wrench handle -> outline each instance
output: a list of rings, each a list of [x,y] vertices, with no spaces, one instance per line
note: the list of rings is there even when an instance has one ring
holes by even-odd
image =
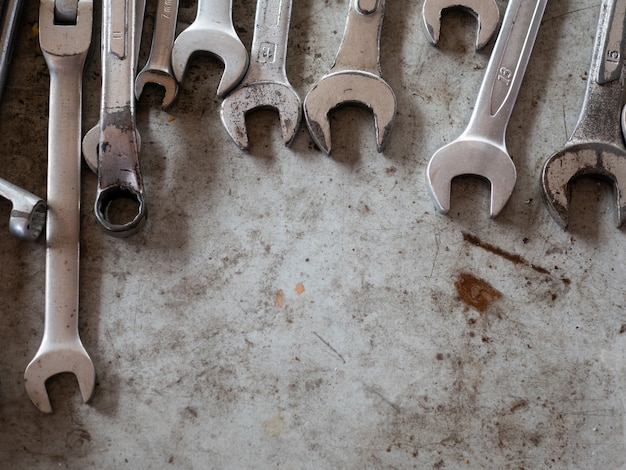
[[[504,145],[507,126],[515,104],[541,23],[547,0],[511,0],[507,6],[500,33],[496,41],[478,96],[474,112],[470,120],[467,133],[485,135]]]
[[[154,69],[158,69],[173,76],[171,65],[172,48],[175,37],[176,25],[178,16],[179,0],[159,0],[158,3],[154,29],[149,57],[147,62]]]
[[[0,47],[0,96],[3,94],[14,45],[15,34],[19,23],[19,17],[25,0],[7,0],[2,2],[2,16],[0,24],[0,36],[1,40]]]
[[[234,29],[232,17],[232,0],[198,0],[198,6],[196,18],[194,22],[210,23],[212,27],[236,34]]]
[[[292,0],[257,0],[255,23],[248,80],[252,77],[256,81],[281,79],[284,83],[286,80],[286,60],[289,30],[292,7]]]

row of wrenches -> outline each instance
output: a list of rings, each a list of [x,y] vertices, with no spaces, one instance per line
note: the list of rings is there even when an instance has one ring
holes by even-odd
[[[95,368],[78,335],[78,286],[81,154],[99,177],[95,207],[96,217],[108,233],[124,237],[140,229],[146,214],[139,160],[140,137],[135,124],[135,101],[147,81],[161,83],[166,89],[164,105],[171,104],[192,53],[208,50],[224,60],[225,70],[217,91],[222,100],[221,119],[232,138],[242,149],[248,146],[244,115],[258,107],[278,109],[285,144],[292,142],[303,113],[314,140],[322,150],[331,153],[329,113],[344,103],[359,103],[374,113],[379,152],[387,141],[396,115],[396,98],[390,86],[382,79],[379,48],[385,0],[351,0],[344,36],[333,67],[312,88],[302,103],[288,81],[284,70],[292,0],[258,0],[252,49],[250,59],[232,24],[232,0],[199,0],[196,20],[174,40],[177,0],[160,0],[150,59],[136,78],[139,33],[145,6],[143,0],[104,0],[102,20],[102,88],[100,122],[81,139],[82,75],[91,40],[93,23],[93,0],[41,0],[39,24],[41,49],[50,73],[46,242],[46,297],[44,334],[40,348],[25,371],[25,388],[32,401],[44,412],[52,411],[44,382],[61,371],[75,373],[84,401],[91,397],[95,384]],[[510,0],[468,128],[455,141],[435,152],[427,168],[427,181],[439,210],[449,210],[451,179],[464,173],[483,177],[491,183],[491,216],[496,216],[511,196],[517,173],[505,145],[506,129],[541,22],[547,0]],[[623,223],[625,199],[619,186],[626,177],[626,154],[622,129],[626,127],[622,113],[625,73],[623,56],[626,3],[622,0],[603,0],[583,113],[566,147],[548,159],[542,174],[545,199],[552,214],[563,226],[567,225],[568,183],[581,174],[594,174],[615,182],[619,224]],[[423,8],[426,27],[433,43],[437,41],[439,16],[448,4],[439,0],[425,0]],[[137,207],[130,221],[113,222],[110,211],[118,198],[131,199]],[[498,25],[498,16],[485,27],[481,7],[467,0],[479,21],[477,47],[486,44],[485,34]],[[173,24],[166,35],[158,28],[166,20]],[[169,46],[157,46],[166,36]],[[34,225],[43,226],[41,218]]]

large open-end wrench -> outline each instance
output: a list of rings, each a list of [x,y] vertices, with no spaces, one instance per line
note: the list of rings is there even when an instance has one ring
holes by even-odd
[[[295,137],[301,120],[302,108],[300,98],[287,79],[285,67],[292,0],[258,0],[257,5],[254,34],[249,69],[242,83],[223,100],[221,108],[221,120],[232,139],[242,149],[248,149],[248,138],[245,121],[245,115],[252,110],[260,108],[270,108],[278,111],[280,119],[283,138],[286,145],[290,145]]]
[[[506,148],[506,131],[541,22],[547,0],[509,0],[502,27],[491,55],[472,115],[465,131],[455,140],[436,151],[429,162],[426,174],[427,182],[437,209],[445,214],[449,211],[452,179],[462,175],[474,175],[487,179],[491,185],[490,217],[497,217],[514,191],[517,175],[515,166]]]
[[[172,51],[172,66],[176,79],[181,83],[191,55],[200,52],[208,52],[220,58],[225,66],[224,73],[218,86],[217,95],[222,98],[241,81],[247,71],[249,59],[247,51],[236,32],[232,21],[232,0],[198,0],[197,14],[195,20],[176,38]]]
[[[497,30],[499,22],[499,11],[498,6],[495,0],[424,0],[422,12],[423,19],[428,38],[431,43],[435,45],[439,42],[441,23],[441,18],[444,11],[455,8],[459,8],[467,11],[477,18],[478,24],[476,43],[476,49],[481,49],[488,43]]]
[[[330,122],[328,116],[334,109],[346,104],[362,105],[370,109],[374,115],[378,151],[382,152],[390,135],[395,120],[397,104],[394,92],[381,75],[380,59],[380,35],[384,14],[385,0],[350,0],[349,12],[342,41],[333,66],[328,73],[321,78],[306,95],[304,102],[304,113],[310,133],[317,146],[327,154],[331,152]]]
[[[626,152],[620,122],[626,79],[624,56],[626,52],[626,3],[622,0],[603,0],[600,14],[593,55],[587,82],[583,105],[577,124],[566,144],[545,162],[542,173],[542,188],[545,201],[551,215],[563,228],[567,227],[569,219],[570,181],[581,176],[595,176],[613,183],[616,208],[616,224],[619,228],[626,219]]]
[[[46,226],[46,260],[45,327],[42,342],[34,358],[26,368],[24,379],[26,391],[33,402],[42,412],[51,413],[52,409],[45,385],[46,379],[63,372],[70,372],[76,375],[83,400],[88,401],[93,393],[95,385],[95,372],[93,364],[80,339],[78,328],[79,300],[79,268],[81,133],[82,74],[91,40],[93,12],[92,0],[78,0],[75,18],[72,23],[60,20],[55,12],[55,0],[41,0],[39,17],[40,45],[50,73],[50,91],[48,143],[48,218]]]
[[[163,87],[165,92],[161,107],[168,108],[174,101],[178,92],[178,82],[172,70],[172,49],[174,41],[178,14],[179,0],[158,0],[157,10],[150,53],[147,62],[135,79],[135,93],[138,100],[146,83],[154,83]]]
[[[42,199],[19,187],[1,178],[0,179],[0,196],[9,200],[12,204],[12,208],[9,223],[9,228],[12,235],[22,239],[31,241],[37,239],[42,232],[44,227],[46,215],[46,204]]]

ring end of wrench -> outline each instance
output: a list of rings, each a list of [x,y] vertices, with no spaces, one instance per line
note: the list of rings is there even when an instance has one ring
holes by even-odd
[[[11,234],[18,238],[29,241],[35,241],[41,234],[45,226],[47,207],[45,202],[38,198],[30,210],[26,211],[15,208],[11,211],[9,226]]]
[[[132,188],[121,185],[115,185],[99,190],[94,205],[94,209],[97,221],[103,230],[110,235],[119,238],[127,238],[139,232],[146,222],[147,216],[147,210],[142,190],[138,191]],[[116,202],[127,201],[129,204],[128,211],[132,212],[132,216],[122,222],[112,219],[111,206]]]

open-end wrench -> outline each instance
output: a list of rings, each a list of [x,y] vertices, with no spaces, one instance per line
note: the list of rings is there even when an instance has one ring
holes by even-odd
[[[545,201],[551,215],[563,228],[567,227],[569,219],[570,183],[575,178],[589,175],[605,179],[613,184],[616,208],[616,224],[619,228],[626,219],[626,153],[620,123],[620,114],[622,109],[626,78],[624,56],[626,49],[625,25],[626,19],[626,3],[622,0],[603,0],[601,8],[593,55],[587,82],[584,101],[577,125],[565,145],[545,162],[542,173],[542,188]]]
[[[445,214],[449,211],[452,179],[462,175],[473,175],[485,178],[491,185],[490,217],[496,217],[510,198],[516,183],[516,169],[506,147],[506,131],[541,22],[547,0],[509,0],[501,30],[497,39],[467,128],[457,139],[439,149],[431,158],[426,173],[427,182],[437,209]]]
[[[25,389],[33,402],[42,412],[51,413],[52,409],[45,385],[46,379],[63,372],[71,372],[76,376],[83,400],[88,401],[93,393],[95,385],[95,372],[93,364],[80,339],[78,328],[79,298],[80,174],[81,162],[80,141],[82,88],[82,74],[91,40],[93,12],[92,0],[78,0],[74,24],[59,20],[55,12],[55,0],[41,0],[39,17],[40,45],[50,73],[50,91],[48,145],[48,218],[46,226],[46,266],[45,327],[42,342],[34,358],[27,367],[24,376]]]
[[[440,35],[441,25],[441,19],[443,12],[450,9],[457,8],[467,11],[477,18],[478,25],[476,43],[476,50],[483,48],[490,40],[496,32],[499,24],[499,11],[498,6],[495,0],[424,0],[422,12],[423,19],[427,35],[430,42],[434,45],[438,43]]]
[[[241,84],[224,99],[221,108],[221,119],[230,136],[241,149],[248,149],[248,138],[245,121],[245,114],[257,108],[270,108],[279,111],[283,140],[289,146],[295,137],[301,120],[302,108],[300,98],[289,82],[286,73],[285,67],[292,0],[258,0],[256,13],[255,26],[250,65],[246,76]]]
[[[172,49],[174,40],[178,14],[179,0],[159,0],[157,10],[150,53],[147,62],[135,79],[135,94],[138,100],[146,83],[154,83],[163,87],[165,92],[161,107],[167,108],[174,102],[178,92],[178,83],[172,69]]]
[[[397,104],[395,95],[392,89],[382,77],[380,63],[380,35],[384,14],[385,0],[350,0],[349,12],[342,41],[333,66],[328,73],[321,78],[306,95],[304,102],[304,113],[310,133],[317,146],[327,154],[331,152],[330,122],[328,116],[333,110],[345,104],[361,105],[371,109],[374,115],[378,151],[382,152],[390,135],[395,120]]]
[[[45,224],[46,212],[46,204],[42,199],[19,187],[1,178],[0,179],[0,196],[9,200],[12,204],[12,209],[9,222],[9,228],[12,235],[22,239],[32,241],[38,238],[42,232]]]
[[[102,32],[102,84],[101,107],[99,126],[99,143],[97,147],[98,187],[95,203],[95,215],[102,228],[111,235],[121,237],[129,236],[137,232],[145,222],[147,211],[144,196],[143,180],[140,169],[138,135],[135,118],[135,97],[134,83],[135,77],[139,18],[144,10],[144,0],[104,0],[103,5]],[[124,218],[125,214],[116,213],[121,200],[128,200],[130,217]],[[84,152],[92,152],[89,136],[96,132],[91,130],[85,137],[83,145]]]
[[[198,0],[198,6],[196,18],[176,39],[172,50],[172,65],[175,77],[181,83],[190,57],[197,52],[207,52],[217,56],[222,60],[225,66],[224,73],[218,86],[217,95],[222,98],[241,81],[247,71],[249,59],[247,51],[236,32],[232,21],[232,0]]]

